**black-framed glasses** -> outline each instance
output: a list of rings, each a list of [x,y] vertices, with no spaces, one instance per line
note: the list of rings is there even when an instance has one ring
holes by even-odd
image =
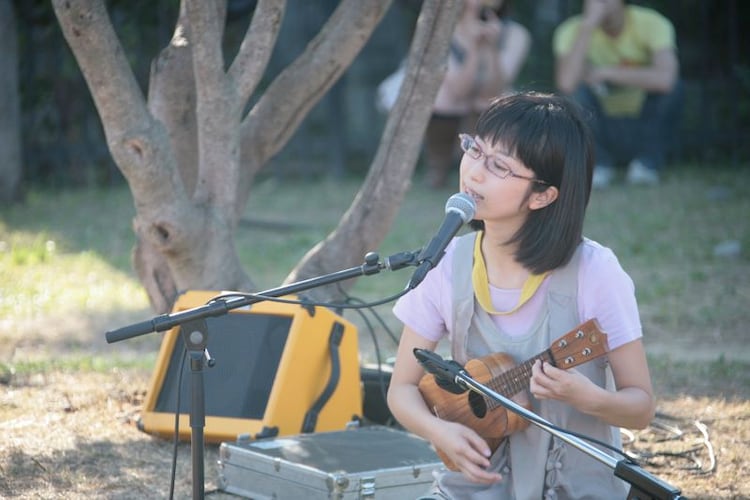
[[[459,135],[460,147],[469,157],[475,160],[484,159],[483,163],[486,169],[493,175],[499,178],[504,179],[511,177],[527,180],[532,182],[544,185],[550,185],[545,181],[531,177],[517,174],[508,167],[500,163],[495,159],[485,153],[477,142],[475,138],[467,134],[463,133]]]

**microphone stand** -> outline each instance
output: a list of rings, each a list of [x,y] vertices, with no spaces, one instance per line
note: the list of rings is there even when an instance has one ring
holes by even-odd
[[[457,388],[473,391],[483,396],[494,400],[527,420],[614,470],[614,474],[632,485],[627,500],[685,500],[680,490],[659,479],[627,459],[618,460],[583,440],[559,429],[541,417],[472,378],[461,365],[453,361],[447,361],[434,352],[415,348],[414,355],[427,372],[432,374],[447,385],[452,391]]]
[[[151,319],[106,332],[106,339],[109,344],[149,333],[168,330],[182,324],[181,332],[189,354],[191,373],[191,406],[190,411],[193,499],[203,500],[205,496],[204,479],[204,454],[205,402],[203,372],[204,359],[210,367],[215,363],[207,351],[208,339],[208,330],[205,319],[209,317],[221,316],[233,309],[246,306],[263,301],[268,297],[279,297],[342,281],[356,277],[377,274],[383,269],[397,270],[404,267],[420,264],[416,252],[404,252],[388,257],[384,263],[380,263],[378,253],[371,252],[365,255],[365,261],[362,265],[264,291],[252,296],[221,299],[193,308],[168,314],[162,314]]]

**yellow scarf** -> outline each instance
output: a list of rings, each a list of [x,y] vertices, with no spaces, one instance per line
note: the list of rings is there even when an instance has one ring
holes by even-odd
[[[483,237],[483,232],[479,232],[475,239],[473,261],[472,278],[474,293],[479,303],[488,314],[507,315],[516,311],[528,301],[538,289],[548,273],[536,274],[530,274],[526,280],[522,288],[518,304],[509,311],[496,311],[491,302],[489,283],[485,262],[481,249],[481,244]]]

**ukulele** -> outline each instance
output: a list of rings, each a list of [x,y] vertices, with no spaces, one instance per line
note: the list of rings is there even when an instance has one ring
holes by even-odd
[[[571,368],[601,356],[608,351],[607,336],[601,329],[596,319],[590,319],[556,340],[543,352],[518,365],[507,353],[495,353],[468,361],[464,368],[471,378],[531,411],[528,388],[534,362],[538,359],[563,369]],[[418,384],[422,397],[433,414],[444,420],[461,423],[473,429],[486,440],[493,453],[506,436],[526,428],[530,423],[514,412],[508,412],[499,402],[473,391],[452,392],[448,389],[441,387],[434,376],[426,373]],[[452,470],[459,470],[441,450],[436,450],[446,467]]]

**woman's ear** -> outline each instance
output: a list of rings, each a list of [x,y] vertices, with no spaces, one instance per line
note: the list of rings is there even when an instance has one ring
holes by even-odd
[[[544,191],[538,192],[532,192],[529,202],[529,208],[532,210],[536,210],[544,208],[554,202],[558,197],[559,192],[557,187],[553,186],[549,186]]]

